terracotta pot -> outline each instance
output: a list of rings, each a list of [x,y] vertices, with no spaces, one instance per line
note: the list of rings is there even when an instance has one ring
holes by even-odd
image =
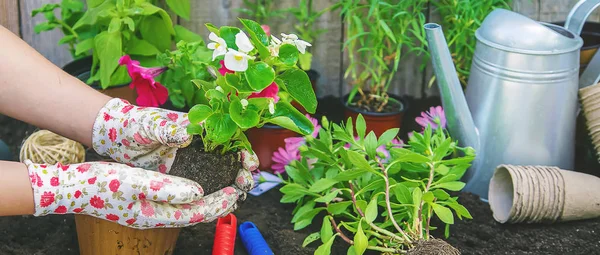
[[[173,253],[181,228],[160,228],[143,230],[126,227],[113,222],[86,215],[75,215],[76,226],[80,252],[81,255],[101,255],[105,254],[134,255],[142,254],[155,255],[169,255]]]
[[[75,60],[65,65],[63,68],[64,71],[76,77],[82,81],[86,82],[90,75],[90,71],[93,61],[92,56],[88,56],[80,59]],[[133,104],[136,102],[137,94],[134,89],[129,88],[129,84],[115,85],[110,87],[106,89],[102,89],[100,85],[95,83],[89,86],[93,88],[108,96],[112,97],[121,98],[126,100]]]
[[[401,108],[394,112],[387,112],[383,113],[373,112],[368,112],[361,109],[357,109],[347,105],[346,103],[349,95],[346,95],[342,98],[344,107],[344,120],[348,119],[350,116],[354,122],[360,113],[365,120],[367,127],[367,133],[374,131],[375,135],[379,136],[389,129],[394,128],[399,128],[401,127],[404,114],[408,106],[407,102],[400,97],[390,94],[389,96],[397,100],[402,104]]]
[[[261,128],[253,128],[246,131],[246,134],[251,144],[254,151],[259,159],[260,164],[258,168],[262,171],[272,172],[271,167],[273,163],[271,159],[274,152],[279,148],[285,146],[285,138],[300,136],[298,133],[275,125],[265,125]]]

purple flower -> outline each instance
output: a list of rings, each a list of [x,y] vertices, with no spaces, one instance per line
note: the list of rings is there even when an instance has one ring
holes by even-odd
[[[278,150],[273,153],[272,160],[274,163],[271,167],[275,174],[285,172],[285,167],[295,160],[300,160],[300,154],[297,147],[292,144],[287,144],[286,142],[285,148],[278,148]]]
[[[438,106],[434,107],[430,107],[429,111],[427,112],[422,112],[420,117],[416,117],[415,121],[424,128],[425,128],[429,125],[430,125],[432,129],[437,129],[438,127],[445,128],[446,126],[446,119],[443,108],[441,106]]]

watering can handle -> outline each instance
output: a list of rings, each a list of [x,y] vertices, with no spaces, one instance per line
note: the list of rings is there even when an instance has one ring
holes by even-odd
[[[580,0],[572,9],[569,14],[565,23],[565,28],[569,31],[579,36],[581,32],[586,21],[589,16],[600,4],[600,0]],[[596,52],[588,64],[586,68],[579,79],[579,89],[592,85],[597,84],[600,80],[600,52]]]

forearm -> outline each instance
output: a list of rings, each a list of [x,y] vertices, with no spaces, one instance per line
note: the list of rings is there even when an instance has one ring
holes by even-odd
[[[34,202],[33,193],[26,165],[22,163],[14,162],[0,161],[0,216],[17,215],[33,214],[34,210]]]
[[[93,89],[77,79],[63,71],[45,58],[19,38],[4,27],[0,26],[0,37],[3,45],[0,49],[0,113],[44,129],[50,130],[56,133],[90,146],[92,137],[92,129],[96,116],[99,111],[110,98]]]

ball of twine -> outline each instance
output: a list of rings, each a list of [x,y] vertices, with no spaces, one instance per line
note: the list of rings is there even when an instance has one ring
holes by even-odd
[[[20,161],[22,162],[28,159],[37,164],[55,164],[59,162],[62,164],[70,164],[81,163],[85,161],[85,149],[82,144],[61,136],[50,131],[46,130],[39,130],[30,135],[23,143],[20,152]]]

